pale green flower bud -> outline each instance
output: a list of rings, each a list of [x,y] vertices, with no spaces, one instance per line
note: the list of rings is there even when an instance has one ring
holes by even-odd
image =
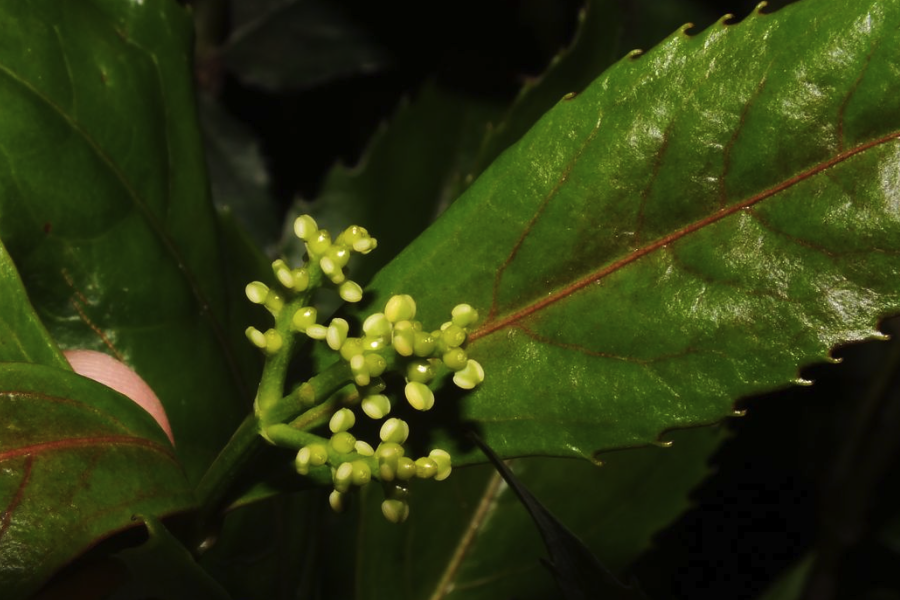
[[[368,370],[366,367],[366,358],[362,354],[358,354],[351,357],[350,364],[351,371],[354,377],[354,381],[357,386],[365,386],[369,384],[370,380],[370,375]]]
[[[366,415],[375,420],[381,419],[391,412],[391,404],[389,399],[386,395],[376,394],[363,398],[361,405],[363,411]]]
[[[345,319],[339,318],[334,318],[326,331],[326,341],[330,348],[334,350],[339,350],[346,340],[349,329],[349,324]]]
[[[411,321],[400,321],[393,327],[392,344],[396,352],[402,356],[412,356],[414,352],[415,330]]]
[[[351,303],[355,303],[361,301],[363,297],[363,290],[359,284],[351,280],[347,280],[340,285],[339,292],[340,297],[345,301]]]
[[[346,495],[342,493],[335,489],[330,493],[329,498],[329,504],[334,512],[339,513],[343,512],[346,508]]]
[[[354,413],[349,409],[345,408],[341,408],[332,415],[329,424],[329,428],[333,434],[346,431],[354,426],[356,419]]]
[[[383,501],[381,506],[384,517],[390,522],[399,524],[405,521],[409,515],[409,505],[405,502],[398,500],[388,499]]]
[[[361,487],[369,483],[371,479],[371,470],[368,464],[362,460],[358,460],[351,463],[352,469],[351,481],[353,485]]]
[[[269,329],[264,333],[265,341],[265,353],[271,356],[278,352],[283,347],[283,340],[281,335],[274,329]]]
[[[353,451],[355,447],[356,438],[353,435],[346,431],[342,431],[334,434],[331,438],[329,443],[335,451],[341,454],[347,454]]]
[[[382,481],[392,481],[395,477],[399,458],[403,456],[404,452],[403,448],[399,444],[391,442],[380,443],[375,452],[375,456],[378,460],[379,464],[379,475]]]
[[[479,362],[469,358],[465,367],[461,370],[455,373],[453,379],[454,383],[459,387],[463,389],[472,389],[484,381],[484,371]]]
[[[354,445],[354,449],[359,455],[369,457],[374,456],[375,452],[371,445],[366,442],[361,440],[357,440]]]
[[[328,457],[328,453],[326,447],[321,444],[312,444],[306,447],[309,451],[309,464],[312,466],[321,466],[327,463]]]
[[[250,301],[255,304],[265,304],[269,292],[269,288],[264,283],[257,281],[253,281],[245,286],[245,294]]]
[[[341,283],[345,280],[345,276],[341,268],[335,264],[335,262],[330,257],[326,256],[319,260],[319,265],[322,271],[333,283],[337,284]]]
[[[424,331],[416,331],[414,335],[413,352],[416,356],[423,357],[428,357],[432,355],[436,347],[436,341],[432,334]]]
[[[309,215],[301,215],[294,221],[294,231],[297,237],[300,239],[308,242],[316,236],[318,232],[318,227],[316,221]]]
[[[404,421],[397,418],[390,418],[382,426],[380,432],[380,439],[384,442],[393,442],[399,444],[404,443],[408,437],[409,433],[409,425]]]
[[[405,385],[405,396],[411,406],[417,410],[424,411],[430,410],[434,404],[434,395],[431,389],[425,384],[420,382],[410,381]]]
[[[365,319],[363,323],[362,328],[366,335],[372,337],[381,337],[390,336],[392,329],[392,324],[383,313],[374,313]]]
[[[306,335],[313,339],[324,340],[326,337],[328,329],[323,325],[318,324],[314,324],[307,327],[305,331]]]
[[[283,259],[277,259],[272,264],[273,272],[280,283],[286,288],[293,289],[294,285],[294,280],[293,273],[286,263]]]
[[[371,377],[377,377],[383,373],[386,369],[387,364],[385,359],[381,356],[377,354],[369,354],[365,356],[366,367]]]
[[[451,456],[446,451],[439,449],[434,449],[429,453],[429,457],[433,460],[437,466],[437,472],[434,476],[434,480],[441,481],[449,477],[452,470],[451,461]]]
[[[343,359],[349,362],[357,355],[362,355],[364,351],[362,340],[358,338],[347,338],[340,348],[340,354]]]
[[[438,471],[438,466],[435,460],[429,457],[421,457],[415,461],[416,471],[417,477],[425,479],[434,477]]]
[[[333,480],[334,488],[342,494],[348,492],[352,483],[353,473],[354,469],[353,464],[349,462],[344,462],[336,469],[333,475]]]
[[[422,359],[412,361],[407,365],[406,376],[406,380],[424,383],[428,383],[435,377],[436,373],[435,367],[429,360]]]
[[[398,458],[395,472],[396,474],[396,478],[402,481],[407,481],[415,477],[417,473],[417,469],[416,462],[406,456]]]
[[[387,319],[394,323],[401,321],[413,319],[416,313],[416,304],[413,298],[408,295],[395,295],[389,299],[385,307],[384,313]]]
[[[452,316],[452,323],[457,326],[463,328],[468,327],[476,322],[478,318],[478,312],[471,306],[467,304],[459,304],[453,308],[451,312]]]
[[[283,296],[274,290],[270,290],[267,295],[265,301],[265,306],[273,315],[277,315],[284,306],[284,300]]]
[[[448,349],[461,346],[466,340],[467,336],[466,332],[459,326],[451,324],[450,326],[442,330],[441,337],[441,341]]]
[[[368,238],[360,239],[353,243],[353,250],[361,254],[367,254],[373,250],[377,247],[377,239],[369,237]]]
[[[443,363],[450,369],[454,371],[458,371],[466,367],[468,359],[467,354],[462,348],[453,348],[443,354],[442,359]]]
[[[317,311],[314,307],[308,306],[310,307],[302,307],[295,312],[292,318],[292,326],[296,331],[305,332],[309,326],[315,325],[317,316]]]
[[[309,473],[310,457],[310,452],[309,448],[305,447],[299,450],[295,459],[295,468],[299,475],[306,475]]]
[[[294,283],[293,288],[295,291],[300,292],[305,291],[309,286],[310,277],[307,268],[299,268],[292,271],[292,275]]]
[[[267,340],[265,334],[264,334],[254,327],[250,326],[245,330],[245,334],[249,341],[256,347],[261,349],[265,349],[267,345]]]

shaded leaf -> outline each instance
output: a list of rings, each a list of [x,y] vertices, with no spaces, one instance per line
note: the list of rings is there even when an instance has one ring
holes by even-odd
[[[31,306],[24,288],[12,260],[0,241],[0,304],[3,308],[0,312],[0,362],[22,362],[42,364],[67,370],[68,364],[53,342]]]
[[[807,579],[809,573],[813,564],[813,556],[807,555],[795,565],[790,568],[775,581],[758,600],[801,600]]]
[[[238,26],[221,50],[223,62],[243,83],[275,91],[307,88],[337,78],[360,73],[371,73],[385,67],[390,58],[382,47],[338,5],[320,0],[267,0],[263,2],[236,2],[234,16]]]
[[[731,414],[737,398],[798,382],[798,368],[828,358],[831,348],[842,342],[878,337],[877,319],[900,308],[900,221],[897,209],[900,121],[897,44],[900,4],[811,0],[768,14],[755,13],[735,26],[720,22],[694,37],[679,32],[645,55],[625,57],[579,96],[561,102],[500,159],[431,227],[373,280],[376,307],[394,292],[416,297],[422,322],[441,322],[457,302],[469,302],[484,316],[470,336],[469,352],[486,367],[487,381],[442,414],[442,422],[476,422],[483,438],[503,456],[538,454],[591,457],[600,449],[649,444],[665,429],[713,422]],[[436,445],[453,443],[436,436]]]
[[[37,365],[0,363],[0,419],[4,424],[0,445],[0,585],[4,598],[24,598],[37,589],[51,574],[87,548],[115,531],[133,526],[132,516],[136,513],[160,515],[188,509],[193,505],[193,493],[168,439],[152,417],[127,398],[102,385],[67,371]]]
[[[40,318],[60,347],[102,349],[132,366],[156,392],[166,408],[177,442],[177,451],[192,479],[197,479],[248,408],[252,396],[239,374],[228,331],[246,326],[227,321],[229,295],[223,275],[214,210],[210,202],[191,85],[191,22],[187,12],[172,0],[149,3],[97,0],[75,3],[42,0],[28,3],[7,3],[0,7],[0,22],[4,31],[0,44],[0,232]]]
[[[501,598],[543,599],[558,594],[549,572],[539,563],[545,554],[541,540],[526,511],[489,465],[458,469],[444,482],[415,482],[411,487],[410,520],[399,526],[386,522],[380,514],[381,491],[364,489],[364,499],[354,515],[340,515],[338,539],[345,535],[355,537],[358,549],[356,598],[363,600],[389,596],[404,600],[427,599],[491,600]],[[648,546],[651,536],[688,508],[687,493],[710,473],[705,461],[722,439],[722,432],[713,428],[677,432],[673,449],[650,447],[605,455],[603,468],[584,461],[542,458],[531,458],[512,461],[513,472],[613,571],[620,574]],[[354,592],[339,588],[342,570],[327,585],[345,598]],[[334,547],[331,561],[338,565],[343,546]]]

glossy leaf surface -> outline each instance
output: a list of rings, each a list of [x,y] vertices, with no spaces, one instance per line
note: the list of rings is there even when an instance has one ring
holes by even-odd
[[[485,384],[446,408],[441,421],[470,422],[500,455],[543,454],[590,457],[600,449],[647,444],[669,428],[716,421],[732,413],[736,399],[797,382],[799,367],[826,359],[836,343],[878,337],[877,319],[900,308],[900,195],[900,113],[898,44],[900,3],[809,0],[770,14],[755,13],[736,25],[720,22],[692,37],[680,31],[645,55],[625,57],[582,94],[559,103],[516,146],[502,155],[451,209],[373,280],[376,306],[392,293],[414,294],[424,323],[442,322],[456,303],[466,301],[483,315],[470,338],[469,353],[485,366]]]
[[[4,598],[22,598],[35,591],[46,578],[85,549],[115,531],[134,525],[131,517],[136,513],[163,515],[192,507],[192,490],[166,436],[149,414],[125,397],[100,384],[67,371],[36,365],[8,363],[0,365],[0,419],[4,423],[0,446],[0,587]]]
[[[173,427],[179,454],[191,478],[196,480],[247,410],[252,396],[239,374],[237,353],[250,351],[243,345],[234,350],[229,341],[241,324],[227,321],[229,298],[240,302],[243,283],[230,286],[224,278],[214,211],[209,198],[191,83],[191,21],[185,10],[172,0],[151,3],[98,0],[74,3],[45,0],[28,3],[4,3],[0,10],[4,34],[0,40],[0,237],[15,261],[30,298],[46,328],[61,347],[100,349],[127,362],[150,384],[164,404]]]

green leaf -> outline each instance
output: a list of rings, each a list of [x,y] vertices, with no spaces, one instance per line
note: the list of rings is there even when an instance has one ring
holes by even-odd
[[[0,107],[0,235],[14,260],[39,317],[60,346],[102,349],[132,366],[154,389],[167,410],[177,443],[177,451],[192,479],[197,479],[247,411],[252,395],[239,375],[238,359],[228,340],[247,325],[228,321],[228,297],[240,301],[240,287],[227,288],[196,121],[190,57],[192,26],[188,13],[172,0],[145,3],[96,0],[75,3],[40,0],[27,3],[4,3],[0,9]]]
[[[24,598],[37,589],[48,577],[87,548],[116,531],[133,526],[132,516],[137,513],[161,516],[192,507],[193,493],[168,439],[150,415],[127,398],[102,385],[68,371],[37,365],[0,363],[0,417],[5,431],[0,440],[0,584],[5,599]]]
[[[758,600],[802,600],[807,578],[813,565],[814,556],[810,555],[806,555],[798,562],[783,573],[766,591]]]
[[[646,55],[625,57],[579,96],[562,101],[513,148],[506,152],[442,217],[372,281],[375,307],[397,292],[415,296],[423,323],[441,323],[459,301],[473,304],[483,316],[470,336],[469,353],[485,367],[485,384],[442,409],[440,424],[470,422],[502,457],[537,454],[592,457],[598,450],[651,443],[666,429],[713,422],[731,414],[737,398],[799,382],[800,367],[827,359],[835,344],[879,336],[877,319],[900,308],[900,220],[897,216],[900,163],[900,98],[897,94],[900,3],[808,0],[769,15],[756,12],[735,26],[721,21],[694,37],[678,32]],[[436,445],[450,444],[453,438],[435,437]],[[458,462],[476,459],[469,451]]]
[[[547,554],[527,512],[488,464],[455,470],[447,480],[416,482],[411,486],[410,519],[400,526],[387,522],[380,514],[381,491],[366,488],[356,521],[344,514],[340,520],[342,531],[335,539],[355,538],[357,549],[357,600],[391,597],[406,600],[489,600],[497,598],[551,598],[559,594],[550,574],[539,562]],[[513,470],[539,500],[582,539],[607,567],[619,574],[649,546],[651,536],[682,513],[688,506],[687,494],[709,474],[708,458],[724,437],[718,427],[676,432],[673,449],[651,447],[604,455],[603,467],[582,461],[541,458],[513,460]],[[341,565],[345,545],[336,545],[328,562]],[[329,586],[341,585],[339,581],[329,581]],[[341,578],[343,570],[332,576]]]
[[[4,307],[0,313],[0,362],[22,362],[42,364],[63,369],[69,368],[67,362],[53,342],[31,306],[13,261],[0,241],[0,306]]]

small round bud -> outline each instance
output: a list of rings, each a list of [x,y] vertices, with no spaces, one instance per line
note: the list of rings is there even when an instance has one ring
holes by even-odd
[[[368,484],[371,479],[371,470],[368,464],[362,460],[356,460],[351,463],[352,471],[351,481],[354,486],[362,486]]]
[[[441,481],[449,477],[452,470],[450,454],[445,451],[440,449],[434,449],[429,453],[429,457],[433,460],[437,466],[437,472],[434,476],[434,480]]]
[[[436,341],[432,334],[424,331],[416,331],[414,335],[413,352],[416,356],[423,357],[430,357],[433,353],[436,346]]]
[[[329,504],[334,512],[339,513],[343,512],[346,508],[346,495],[342,493],[335,489],[330,493],[329,498]]]
[[[434,395],[431,389],[423,383],[414,381],[409,381],[405,387],[405,395],[410,405],[417,410],[424,411],[430,410],[434,404]]]
[[[387,364],[385,359],[381,355],[375,354],[369,354],[365,356],[366,367],[371,377],[377,377],[383,373],[386,369]]]
[[[354,445],[354,450],[362,456],[374,456],[375,452],[371,445],[366,442],[361,440],[357,440]]]
[[[309,451],[309,464],[312,466],[320,466],[325,464],[328,459],[328,455],[327,448],[321,444],[312,444],[306,447]]]
[[[383,349],[387,346],[386,338],[382,337],[372,337],[366,336],[362,341],[363,347],[365,352],[377,352]]]
[[[292,289],[294,286],[294,280],[293,273],[286,263],[283,259],[277,259],[272,264],[273,271],[277,279],[285,288]]]
[[[307,327],[305,331],[306,335],[313,339],[322,340],[326,338],[327,333],[328,329],[323,325],[318,324],[314,324]]]
[[[354,426],[356,419],[354,413],[349,409],[345,408],[341,408],[333,414],[329,422],[329,428],[333,434],[346,431]]]
[[[466,340],[467,336],[466,332],[459,326],[452,324],[441,332],[441,340],[448,348],[453,348],[461,346]]]
[[[294,283],[293,288],[295,291],[300,292],[304,291],[308,288],[310,279],[308,270],[305,268],[300,268],[292,270],[292,275]]]
[[[307,240],[307,249],[310,255],[318,257],[323,256],[331,246],[331,240],[329,232],[325,230],[319,230],[312,238]]]
[[[351,358],[350,363],[351,371],[354,377],[354,381],[357,386],[365,386],[369,384],[370,380],[370,375],[368,370],[366,367],[366,358],[361,354],[356,354]]]
[[[277,315],[284,306],[284,299],[282,295],[274,290],[270,290],[266,297],[265,306],[273,315]]]
[[[389,398],[381,394],[375,394],[363,398],[361,405],[363,412],[372,419],[378,420],[390,413],[391,405]]]
[[[340,354],[343,359],[349,362],[357,355],[362,355],[364,351],[362,340],[358,338],[346,338],[346,339],[340,348]]]
[[[415,461],[417,477],[425,479],[434,477],[438,471],[438,465],[431,457],[421,457]]]
[[[353,473],[354,469],[353,464],[349,462],[343,462],[336,470],[333,475],[334,489],[342,493],[346,493],[352,484]]]
[[[265,349],[267,344],[266,338],[264,334],[254,327],[250,326],[245,330],[245,334],[249,341],[255,346],[261,349]]]
[[[452,316],[452,323],[457,326],[463,328],[468,327],[476,322],[478,318],[478,312],[471,306],[467,304],[459,304],[454,307],[451,312]]]
[[[366,335],[372,337],[382,337],[390,335],[392,330],[392,325],[383,313],[374,313],[365,319],[363,323],[362,328]]]
[[[453,380],[456,385],[463,389],[472,389],[484,381],[484,371],[480,363],[472,359],[468,359],[466,366],[462,370],[458,371],[454,374]]]
[[[396,478],[402,481],[407,481],[415,477],[417,473],[416,461],[414,461],[410,458],[404,456],[398,458],[395,472],[396,474]]]
[[[403,522],[408,518],[409,512],[409,504],[400,500],[388,499],[383,501],[381,506],[384,517],[390,522],[399,524]]]
[[[263,282],[255,281],[248,284],[245,288],[245,294],[250,301],[255,304],[264,304],[269,292],[269,288]]]
[[[416,313],[416,304],[412,297],[408,295],[395,295],[389,299],[385,307],[384,313],[387,319],[394,323],[401,321],[413,319]]]
[[[308,447],[304,447],[299,450],[295,459],[295,468],[299,475],[306,475],[309,473],[310,457],[310,451]]]
[[[283,340],[281,335],[274,329],[270,329],[265,332],[264,336],[266,341],[265,350],[266,354],[270,355],[270,356],[275,354],[283,347]]]
[[[333,282],[337,284],[343,282],[345,279],[342,269],[330,257],[326,256],[319,260],[320,267],[323,273]]]
[[[339,318],[334,318],[326,331],[326,341],[330,348],[334,350],[339,350],[347,338],[347,336],[349,329],[349,324],[345,319]]]
[[[300,332],[305,332],[307,328],[315,324],[317,316],[317,310],[313,307],[309,306],[300,308],[295,312],[292,318],[292,328]]]
[[[406,376],[407,380],[423,383],[429,383],[436,375],[435,367],[428,360],[422,359],[412,361],[407,365]]]
[[[294,222],[294,232],[299,239],[306,241],[310,241],[318,232],[318,227],[316,221],[309,215],[300,215]]]
[[[467,364],[468,359],[467,354],[464,349],[456,347],[451,349],[447,352],[443,354],[442,359],[443,363],[450,369],[454,371],[458,371],[464,368]]]
[[[379,476],[384,481],[392,481],[395,477],[399,458],[403,456],[404,452],[402,446],[396,443],[390,442],[380,443],[375,452],[375,456],[379,463]]]
[[[363,291],[360,285],[353,281],[347,280],[340,285],[339,292],[340,297],[345,301],[351,303],[355,303],[361,301],[363,296]]]
[[[350,453],[354,450],[356,439],[353,435],[346,431],[342,431],[334,434],[331,438],[329,443],[335,451],[341,454],[346,454]]]
[[[409,425],[404,421],[397,418],[390,418],[382,426],[380,432],[380,439],[384,442],[393,442],[399,444],[404,443],[408,437],[409,433]]]
[[[410,321],[400,321],[393,327],[392,344],[396,352],[402,356],[412,356],[414,352],[415,332],[413,325]]]

